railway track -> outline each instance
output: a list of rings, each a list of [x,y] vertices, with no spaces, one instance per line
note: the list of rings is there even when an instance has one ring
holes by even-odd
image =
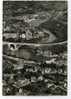
[[[7,44],[20,45],[24,45],[33,46],[37,46],[35,47],[40,46],[47,46],[60,45],[67,44],[67,41],[63,41],[63,42],[56,43],[52,43],[42,44],[30,43],[26,43],[14,42],[3,42],[3,45]]]

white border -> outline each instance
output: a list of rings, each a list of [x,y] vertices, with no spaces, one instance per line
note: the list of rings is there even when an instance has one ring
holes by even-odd
[[[71,0],[69,0],[68,5],[68,95],[71,96]]]
[[[2,1],[0,1],[0,96],[2,93]]]
[[[45,99],[43,98],[48,98],[53,99],[51,98],[56,99],[58,98],[63,99],[63,98],[66,99],[70,99],[71,97],[71,0],[68,0],[68,7],[69,8],[68,11],[68,96],[43,96],[45,97],[41,96],[37,96],[33,97],[29,96],[30,97],[26,96],[22,97],[24,96],[12,96],[14,97],[11,96],[2,96],[2,16],[3,18],[2,14],[3,16],[3,9],[2,2],[3,0],[0,0],[0,96],[1,96],[3,97],[0,97],[0,98],[4,99],[3,98],[7,99],[6,98],[8,99],[9,98],[13,99],[11,98],[26,98],[26,99],[30,98],[31,99],[35,98],[39,99],[37,98]],[[67,0],[44,0],[46,1],[67,1]],[[31,1],[31,0],[19,0],[21,1]],[[13,1],[20,1],[18,0],[12,0]],[[38,0],[39,1],[45,1],[43,0]],[[10,0],[8,0],[6,1],[12,1]],[[37,1],[37,0],[33,0],[33,1]],[[6,0],[4,0],[5,2]]]

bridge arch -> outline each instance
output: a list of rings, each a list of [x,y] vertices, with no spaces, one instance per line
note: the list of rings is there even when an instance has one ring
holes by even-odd
[[[13,50],[18,50],[18,48],[17,44],[13,44],[11,43],[9,44],[8,45],[9,49],[15,51]]]

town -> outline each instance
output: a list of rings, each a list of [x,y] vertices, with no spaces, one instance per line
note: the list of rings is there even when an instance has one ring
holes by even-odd
[[[3,95],[6,96],[10,95],[25,96],[32,96],[30,95],[37,96],[46,96],[59,95],[64,96],[62,95],[67,95],[67,1],[20,1],[3,1],[3,75],[2,79],[3,85]]]

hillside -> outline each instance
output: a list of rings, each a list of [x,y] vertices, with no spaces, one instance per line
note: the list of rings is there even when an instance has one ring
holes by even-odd
[[[3,5],[4,6],[3,9],[3,31],[4,35],[6,33],[12,33],[16,34],[16,35],[15,39],[12,37],[8,37],[8,39],[6,39],[7,37],[8,36],[4,36],[4,40],[8,40],[9,42],[11,38],[12,39],[11,42],[12,40],[15,41],[16,39],[17,43],[18,41],[23,42],[42,43],[57,42],[67,40],[67,3],[62,1],[60,3],[60,1],[51,2],[47,1],[49,2],[44,1],[44,4],[42,0],[42,2],[36,2],[38,1],[32,2],[34,1],[30,2],[31,1],[24,2],[26,1],[22,2],[18,1],[17,3],[12,1],[4,2]],[[53,36],[53,40],[49,40],[49,38],[52,34]],[[44,29],[46,29],[46,34],[44,30]],[[47,32],[49,31],[50,33]],[[24,36],[21,35],[23,34]],[[39,36],[42,35],[44,36]],[[41,31],[41,35],[40,33]]]

